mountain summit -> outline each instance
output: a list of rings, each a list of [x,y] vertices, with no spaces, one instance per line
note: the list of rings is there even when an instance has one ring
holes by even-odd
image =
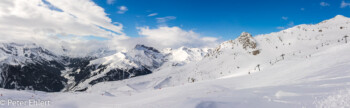
[[[241,34],[238,38],[239,43],[242,44],[243,48],[246,49],[250,48],[251,49],[255,49],[256,47],[256,43],[254,39],[250,33],[245,32],[241,33]]]

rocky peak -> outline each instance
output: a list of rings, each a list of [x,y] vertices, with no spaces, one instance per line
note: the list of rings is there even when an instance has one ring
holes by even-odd
[[[241,34],[237,39],[238,41],[243,47],[245,49],[249,48],[254,49],[256,48],[256,42],[255,40],[250,33],[245,32],[241,33]]]
[[[156,53],[160,53],[158,50],[152,47],[150,47],[143,45],[137,44],[134,49],[139,50],[144,50],[151,51]]]

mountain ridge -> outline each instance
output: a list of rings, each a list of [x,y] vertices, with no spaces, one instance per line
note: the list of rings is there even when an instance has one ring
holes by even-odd
[[[1,87],[12,89],[31,89],[45,91],[82,91],[94,89],[92,85],[97,85],[101,82],[122,80],[131,78],[139,79],[135,76],[151,77],[148,79],[152,79],[161,82],[156,85],[147,85],[147,87],[158,88],[178,85],[184,83],[191,83],[199,81],[248,74],[252,74],[273,66],[285,60],[312,57],[312,54],[323,48],[327,48],[331,46],[341,45],[347,42],[346,35],[350,35],[348,31],[350,19],[343,16],[337,16],[333,18],[314,25],[298,25],[282,31],[269,34],[253,36],[251,34],[244,32],[236,39],[223,42],[214,49],[208,48],[191,48],[181,47],[177,49],[166,49],[160,50],[144,45],[136,45],[133,49],[126,51],[117,51],[105,49],[98,49],[90,56],[78,58],[68,56],[64,53],[56,54],[46,49],[35,44],[21,45],[3,43],[0,47],[1,81]],[[35,81],[45,82],[40,74],[55,77],[59,86],[54,89],[47,89],[47,87],[41,87],[41,83],[35,84]],[[19,77],[25,72],[28,74],[36,70],[42,70],[36,74],[39,76]],[[31,68],[26,65],[38,67],[30,72],[23,70],[25,68]],[[19,72],[10,80],[6,80],[12,72]],[[27,53],[28,47],[34,53]],[[40,62],[26,62],[35,59]],[[44,72],[49,70],[54,72],[49,74]],[[30,84],[25,84],[25,81],[34,82]],[[68,52],[62,46],[62,52]],[[9,70],[9,67],[16,70]],[[10,82],[15,82],[18,80],[17,84]],[[46,86],[50,84],[42,84]]]

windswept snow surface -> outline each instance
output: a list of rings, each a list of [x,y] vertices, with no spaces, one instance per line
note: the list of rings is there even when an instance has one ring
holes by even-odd
[[[249,33],[244,33],[237,39],[224,42],[216,48],[212,50],[206,50],[207,54],[198,60],[194,57],[186,58],[186,55],[201,55],[201,53],[182,53],[181,51],[165,50],[162,52],[173,52],[174,56],[168,56],[163,60],[174,61],[182,61],[186,63],[183,65],[169,65],[164,64],[160,67],[154,70],[152,74],[137,77],[120,81],[107,82],[99,83],[89,88],[84,92],[78,92],[50,93],[27,91],[17,91],[0,89],[1,93],[0,100],[22,100],[33,99],[50,100],[51,104],[47,107],[84,108],[108,107],[119,108],[237,108],[259,108],[263,107],[268,108],[296,108],[294,107],[318,108],[349,107],[350,91],[350,44],[347,40],[346,36],[350,36],[350,19],[339,15],[332,19],[313,25],[301,25],[278,32],[269,34],[252,37]],[[120,54],[115,54],[116,58],[125,58]],[[16,107],[18,106],[9,105],[5,102],[5,107]],[[195,60],[188,63],[185,60]],[[36,106],[23,106],[26,107],[38,107]]]

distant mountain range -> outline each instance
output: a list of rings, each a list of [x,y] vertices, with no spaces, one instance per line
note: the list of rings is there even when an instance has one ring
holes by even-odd
[[[156,49],[142,45],[136,45],[135,48],[128,52],[118,52],[114,54],[91,54],[94,56],[78,57],[71,57],[64,54],[55,54],[54,52],[37,45],[34,43],[27,44],[15,43],[0,43],[0,72],[1,76],[0,81],[1,88],[27,90],[35,90],[51,92],[66,91],[84,91],[90,86],[100,82],[109,81],[115,81],[152,73],[156,69],[163,65],[179,66],[195,60],[200,60],[206,52],[204,50],[195,48],[188,48],[182,47],[178,49],[166,49],[161,52]],[[175,56],[181,53],[181,59]],[[95,56],[97,55],[106,55],[104,56]],[[62,49],[63,53],[66,49]],[[114,51],[106,51],[109,53]]]

